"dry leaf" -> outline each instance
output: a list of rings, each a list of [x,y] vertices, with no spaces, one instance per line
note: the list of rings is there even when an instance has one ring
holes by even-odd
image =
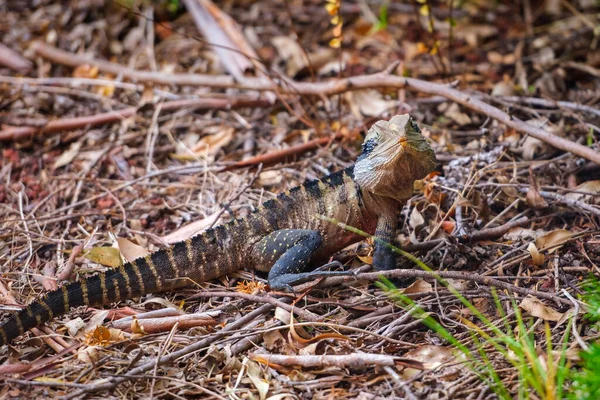
[[[433,345],[423,345],[411,350],[404,355],[405,358],[421,362],[425,369],[430,370],[437,368],[444,364],[448,363],[454,360],[455,358],[454,350],[450,347],[446,347]],[[405,379],[409,379],[422,372],[412,368],[406,368],[401,375]],[[456,364],[457,372],[462,368]],[[450,378],[447,374],[443,374],[444,378]]]
[[[538,299],[531,295],[526,296],[518,306],[531,315],[538,318],[549,321],[558,321],[563,317],[563,313],[559,312],[553,308],[549,307],[544,304]]]
[[[261,187],[272,187],[277,185],[281,183],[283,179],[283,175],[280,171],[274,170],[265,171],[260,173],[256,183]]]
[[[64,151],[55,161],[52,168],[55,170],[59,168],[67,165],[71,163],[75,157],[79,154],[79,151],[81,147],[81,143],[80,141],[72,143],[68,150]]]
[[[526,201],[529,207],[537,209],[544,208],[548,207],[548,203],[545,200],[540,194],[538,190],[537,190],[532,186],[530,186],[528,191],[526,195]]]
[[[449,278],[451,279],[446,279],[446,282],[456,290],[456,291],[461,292],[468,290],[470,287],[471,283],[469,280],[461,279],[455,279]]]
[[[461,126],[468,125],[472,123],[470,117],[466,114],[460,111],[460,107],[457,103],[453,103],[445,110],[444,115],[451,119]]]
[[[504,236],[507,240],[516,241],[526,239],[533,239],[539,236],[539,232],[528,228],[517,227],[508,231]]]
[[[425,221],[421,213],[415,208],[413,208],[409,218],[409,225],[413,228],[415,229],[424,225]]]
[[[143,326],[142,326],[140,322],[136,316],[133,316],[132,323],[131,321],[130,329],[133,334],[141,335],[145,335],[146,333]]]
[[[87,346],[89,347],[82,348],[77,351],[77,357],[78,361],[88,364],[94,365],[98,361],[100,357],[99,346]]]
[[[534,176],[533,170],[530,168],[529,172],[530,176],[530,186],[526,195],[526,201],[528,205],[532,208],[544,208],[548,207],[546,200],[540,195],[539,190],[539,184],[537,180]]]
[[[357,118],[361,118],[364,116],[373,116],[377,117],[382,115],[392,108],[397,106],[397,101],[389,101],[384,99],[382,94],[378,91],[373,89],[361,90],[347,92],[343,95],[349,105],[353,113]]]
[[[477,310],[483,313],[487,312],[489,308],[490,304],[490,300],[491,299],[483,297],[485,298],[475,298],[473,302],[473,304]]]
[[[81,329],[85,327],[85,323],[81,317],[76,317],[78,318],[71,319],[64,324],[64,325],[67,329],[70,335],[74,337]]]
[[[148,250],[143,247],[136,244],[127,239],[123,238],[118,238],[117,241],[119,249],[121,253],[126,260],[130,262],[138,258],[144,257],[150,254]]]
[[[221,212],[216,212],[206,218],[198,220],[188,224],[165,236],[161,238],[165,243],[171,244],[185,240],[200,233],[210,227],[219,224],[221,220],[220,218]]]
[[[287,325],[290,325],[291,315],[289,312],[280,307],[276,307],[274,317],[281,322]],[[307,333],[303,327],[299,326],[294,326],[295,334],[302,334],[303,338],[300,339],[302,340],[306,339],[310,340],[311,336]],[[294,318],[293,324],[297,324],[297,322]]]
[[[215,155],[221,148],[229,144],[233,138],[234,128],[225,126],[218,127],[217,132],[202,137],[198,142],[192,149],[193,153],[199,156],[203,156],[207,154],[211,155]]]
[[[510,198],[510,202],[517,198],[519,194],[515,187],[511,186],[501,186],[500,189]],[[504,184],[510,183],[510,179],[503,175],[499,175],[495,177],[499,183]]]
[[[537,156],[544,154],[551,150],[551,147],[546,143],[538,139],[528,136],[524,141],[521,148],[518,150],[522,152],[523,159],[527,161],[531,161]],[[540,118],[526,121],[526,123],[540,129],[542,129],[551,134],[556,135],[560,135],[561,131],[561,128],[550,124],[547,119]]]
[[[548,146],[542,141],[533,137],[529,136],[524,140],[522,147],[522,155],[524,160],[529,161],[533,160],[537,154],[543,154]]]
[[[280,57],[286,64],[286,73],[288,77],[293,77],[301,70],[308,66],[308,61],[303,50],[296,40],[287,36],[278,36],[271,40],[272,43]]]
[[[110,313],[110,310],[101,310],[99,311],[94,313],[86,325],[84,331],[85,334],[94,330],[99,326],[102,326],[103,321],[105,320]]]
[[[421,279],[418,279],[412,284],[401,292],[406,295],[416,293],[431,292],[432,290],[432,285],[428,282],[425,281]]]
[[[73,70],[73,74],[72,74],[74,78],[87,78],[94,79],[98,77],[98,73],[99,71],[97,66],[93,66],[88,64],[82,64],[77,67]]]
[[[551,249],[547,252],[552,253],[560,247],[555,247],[563,244],[567,242],[573,235],[573,233],[567,230],[557,229],[536,238],[536,246],[541,249]]]
[[[544,255],[540,254],[536,246],[532,241],[528,246],[527,250],[528,250],[532,258],[533,262],[534,265],[538,266],[542,266],[544,263],[545,259]]]
[[[373,259],[372,255],[357,255],[361,262],[365,263],[363,264],[372,265],[373,263]]]
[[[122,261],[120,253],[118,248],[113,247],[106,246],[102,247],[95,247],[88,250],[84,253],[84,257],[93,262],[106,266],[113,267],[117,267],[122,265]]]
[[[578,201],[582,201],[591,204],[600,205],[600,180],[594,180],[585,182],[573,189],[578,192],[584,192],[582,193],[568,193],[565,197],[570,200]]]
[[[96,86],[94,92],[104,97],[111,98],[114,94],[116,89],[114,85],[110,84],[107,84],[103,85]],[[112,79],[112,76],[106,76],[102,78],[108,79]]]
[[[498,29],[492,24],[477,24],[471,23],[469,24],[458,24],[456,25],[454,34],[457,39],[465,40],[470,47],[478,47],[480,40],[488,38],[494,36],[498,34]]]
[[[253,384],[257,390],[259,394],[259,399],[264,400],[265,399],[269,390],[269,381],[262,377],[262,370],[263,370],[259,364],[247,358],[245,358],[242,363],[247,366],[247,374]]]
[[[500,81],[500,82],[496,83],[493,88],[491,94],[493,96],[513,96],[514,94],[514,85],[512,82]]]
[[[107,328],[99,324],[95,329],[91,331],[86,333],[86,343],[91,346],[107,346],[113,343],[119,342],[124,339],[124,335],[122,331],[117,329],[111,328]]]
[[[276,330],[277,331],[268,331],[262,334],[263,342],[264,347],[268,350],[273,353],[284,354],[296,354],[295,350],[287,341],[280,331]]]

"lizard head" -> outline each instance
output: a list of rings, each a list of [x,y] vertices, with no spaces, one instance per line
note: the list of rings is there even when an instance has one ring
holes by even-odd
[[[369,130],[363,143],[362,152],[357,161],[354,170],[354,179],[362,189],[381,196],[390,197],[402,202],[411,197],[415,180],[423,178],[435,168],[435,154],[413,119],[407,114],[393,116],[389,121],[377,121]]]

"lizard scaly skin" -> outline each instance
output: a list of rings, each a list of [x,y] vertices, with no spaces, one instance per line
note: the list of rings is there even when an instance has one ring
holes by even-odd
[[[132,298],[145,294],[176,289],[194,282],[203,282],[249,266],[268,273],[270,288],[290,290],[293,283],[313,277],[341,274],[335,271],[303,272],[308,265],[323,259],[351,244],[360,241],[362,237],[323,220],[319,216],[324,215],[391,242],[394,236],[397,216],[403,202],[412,195],[414,181],[424,177],[435,168],[435,154],[409,115],[397,115],[389,121],[379,121],[370,129],[363,144],[363,151],[354,166],[281,193],[274,199],[266,202],[245,218],[236,219],[169,247],[123,265],[63,286],[48,293],[8,319],[0,328],[0,345],[7,344],[30,329],[81,305],[97,306]],[[386,246],[376,244],[374,266],[378,269],[395,269],[394,256]]]

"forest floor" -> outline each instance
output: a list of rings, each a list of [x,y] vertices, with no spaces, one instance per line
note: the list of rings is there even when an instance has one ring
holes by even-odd
[[[149,295],[96,309],[82,307],[37,328],[0,349],[0,398],[47,397],[80,398],[334,398],[482,399],[502,397],[549,398],[559,356],[565,369],[577,367],[580,353],[598,334],[596,326],[584,317],[583,283],[591,275],[600,275],[600,50],[600,11],[595,1],[468,2],[451,9],[453,2],[341,1],[226,1],[20,1],[9,0],[0,6],[0,307],[3,319],[48,290],[165,246],[221,222],[249,214],[257,205],[292,187],[352,165],[366,131],[376,121],[407,112],[416,120],[437,154],[437,170],[417,185],[399,220],[398,245],[441,274],[437,277],[406,257],[399,260],[400,270],[387,273],[404,297],[377,284],[381,276],[371,271],[372,242],[356,243],[333,257],[357,275],[306,283],[291,293],[270,292],[263,284],[265,276],[250,269],[178,291]],[[526,364],[547,379],[540,389],[527,380]],[[519,356],[506,338],[525,343]]]

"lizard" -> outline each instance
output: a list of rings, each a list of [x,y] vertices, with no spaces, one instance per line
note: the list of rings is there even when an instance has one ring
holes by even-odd
[[[414,180],[423,178],[435,168],[435,154],[413,119],[407,113],[377,122],[368,131],[362,145],[362,151],[353,166],[285,191],[255,209],[245,217],[231,220],[190,238],[124,264],[85,278],[67,283],[35,300],[19,312],[10,316],[0,327],[0,345],[8,344],[28,330],[80,306],[101,306],[151,293],[170,291],[189,285],[193,282],[204,282],[250,266],[267,273],[270,290],[292,290],[292,284],[319,276],[347,274],[347,271],[306,271],[309,266],[364,238],[319,216],[325,216],[374,235],[385,242],[392,242],[395,236],[398,216],[404,203],[412,196]],[[379,271],[397,268],[393,250],[376,240],[372,266]]]

